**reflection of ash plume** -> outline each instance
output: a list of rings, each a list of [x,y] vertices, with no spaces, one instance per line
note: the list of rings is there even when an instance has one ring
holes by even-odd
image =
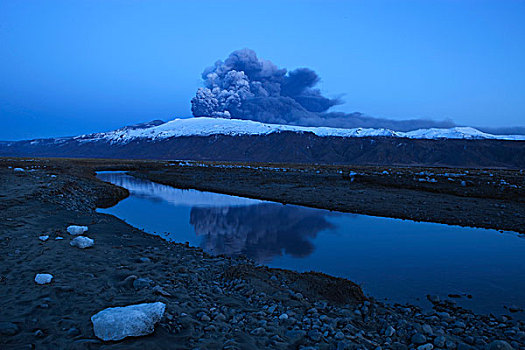
[[[213,254],[237,255],[243,254],[259,262],[269,261],[273,256],[287,254],[297,257],[307,256],[313,252],[314,247],[310,240],[316,237],[317,232],[333,227],[325,218],[325,213],[314,209],[266,203],[264,204],[238,207],[192,208],[190,216],[190,222],[195,228],[196,235],[204,237],[200,246],[206,251]]]

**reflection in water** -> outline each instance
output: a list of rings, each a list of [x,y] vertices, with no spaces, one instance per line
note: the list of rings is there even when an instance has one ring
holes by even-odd
[[[123,172],[101,172],[97,175],[101,180],[109,182],[128,189],[133,197],[149,200],[167,202],[174,206],[191,208],[189,222],[193,226],[196,236],[200,238],[199,246],[209,253],[216,255],[244,255],[260,263],[271,261],[273,257],[287,255],[294,257],[306,257],[314,251],[312,239],[316,238],[318,232],[334,227],[325,219],[328,214],[332,215],[328,211],[273,203],[259,200],[194,190],[182,190],[127,175]]]
[[[523,293],[525,289],[525,239],[513,233],[500,233],[494,230],[478,229],[342,213],[335,214],[325,210],[313,209],[193,190],[182,190],[131,177],[121,173],[100,173],[98,178],[127,188],[132,195],[113,207],[98,211],[112,214],[147,232],[158,235],[167,240],[199,246],[212,254],[245,255],[268,266],[303,271],[318,271],[350,279],[362,285],[366,292],[378,298],[386,297],[397,302],[407,302],[424,306],[426,294],[437,294],[444,298],[449,294],[471,294],[474,298],[454,300],[462,306],[480,312],[502,313],[504,304],[525,308]],[[525,318],[524,313],[511,316]]]
[[[134,197],[163,201],[176,206],[188,206],[192,207],[211,206],[226,206],[249,205],[263,203],[263,201],[254,199],[232,196],[209,192],[204,192],[190,189],[188,190],[182,190],[127,175],[123,172],[98,172],[98,178],[100,179],[128,189]]]
[[[326,219],[324,212],[313,209],[269,203],[249,206],[235,207],[192,208],[190,215],[190,222],[195,228],[195,233],[203,238],[200,245],[204,250],[216,255],[245,255],[259,262],[270,262],[274,256],[286,254],[296,257],[305,257],[312,253],[314,249],[311,239],[315,238],[318,232],[333,227]]]

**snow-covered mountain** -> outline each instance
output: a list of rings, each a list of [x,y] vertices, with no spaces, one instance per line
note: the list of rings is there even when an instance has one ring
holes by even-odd
[[[192,160],[259,162],[400,165],[495,167],[504,167],[525,169],[525,136],[493,135],[468,127],[459,127],[448,129],[425,129],[406,132],[399,132],[386,129],[343,129],[323,127],[309,127],[269,124],[246,120],[227,119],[200,117],[202,118],[176,119],[165,123],[158,121],[125,127],[113,131],[79,136],[9,142],[0,142],[0,156],[106,158],[137,159]]]
[[[423,129],[407,132],[401,132],[388,129],[359,128],[349,129],[322,127],[308,127],[287,125],[269,124],[247,120],[200,117],[200,118],[177,119],[158,125],[159,123],[152,126],[147,124],[143,127],[127,127],[109,132],[92,134],[75,137],[79,142],[98,141],[108,141],[112,143],[127,143],[133,140],[140,139],[158,140],[177,137],[221,135],[237,136],[242,135],[267,135],[275,133],[289,132],[298,133],[311,133],[320,137],[389,137],[419,139],[489,139],[512,140],[525,140],[525,135],[492,135],[470,127],[458,127],[447,129]]]

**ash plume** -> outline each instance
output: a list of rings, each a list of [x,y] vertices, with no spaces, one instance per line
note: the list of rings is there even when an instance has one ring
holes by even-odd
[[[232,52],[225,61],[218,60],[214,65],[205,69],[202,75],[204,87],[197,90],[196,95],[192,100],[192,112],[195,117],[205,116],[223,118],[246,119],[268,123],[349,128],[363,127],[378,128],[388,128],[401,131],[406,131],[422,128],[456,126],[451,120],[435,121],[424,119],[396,120],[370,117],[360,113],[329,112],[330,108],[341,103],[340,99],[323,96],[320,90],[315,87],[321,79],[316,72],[308,68],[300,68],[290,71],[278,67],[269,60],[258,58],[254,51],[246,48]]]

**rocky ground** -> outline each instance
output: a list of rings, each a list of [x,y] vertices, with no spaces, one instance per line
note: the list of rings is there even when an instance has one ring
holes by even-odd
[[[409,305],[388,305],[364,296],[360,288],[352,282],[316,273],[300,273],[267,268],[241,258],[212,257],[198,249],[179,244],[169,243],[134,228],[114,217],[94,212],[95,207],[109,206],[128,195],[125,190],[99,181],[93,175],[93,164],[46,160],[36,161],[0,160],[0,349],[40,349],[273,349],[453,349],[525,349],[525,324],[510,317],[476,315],[449,302],[430,297],[435,309],[428,312]],[[90,317],[105,308],[158,301],[166,305],[165,314],[151,335],[106,343],[95,337]],[[85,249],[70,246],[71,236],[65,230],[71,224],[88,226],[87,236],[95,241],[93,247]],[[145,164],[115,163],[96,164],[97,169],[143,169]],[[39,285],[34,282],[36,273],[48,273],[54,276],[51,284]],[[44,241],[39,239],[43,234],[50,237]]]

